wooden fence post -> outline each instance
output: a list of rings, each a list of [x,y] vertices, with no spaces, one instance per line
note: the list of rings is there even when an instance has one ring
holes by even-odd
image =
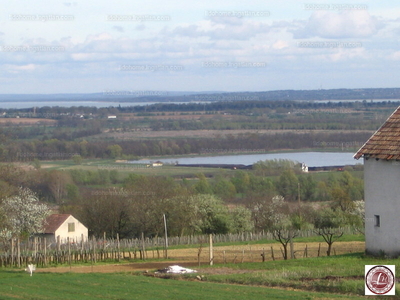
[[[70,268],[71,268],[71,249],[70,245],[71,247],[70,243],[71,245],[70,241],[70,237],[67,237],[68,249],[68,260]]]
[[[142,235],[142,259],[144,260],[146,259],[145,250],[145,242],[144,237],[144,233],[143,231],[141,237]]]
[[[14,263],[14,238],[12,238],[11,241],[11,267],[13,267]]]
[[[20,245],[20,239],[18,236],[17,241],[17,261],[18,259],[17,264],[17,265],[20,269],[21,265],[20,256],[21,256]]]
[[[262,262],[265,262],[265,252],[264,247],[261,255],[262,259]]]
[[[94,235],[92,239],[93,251],[93,260],[95,264],[96,262],[96,241]]]
[[[44,250],[43,248],[44,252],[43,250],[44,254],[44,266],[47,266],[47,242],[46,238],[42,238],[44,239],[43,244],[44,242]]]
[[[213,265],[213,258],[214,260],[213,253],[213,237],[211,233],[209,236],[209,264],[212,265]]]
[[[118,258],[118,262],[120,262],[120,244],[119,235],[117,232],[117,244]]]

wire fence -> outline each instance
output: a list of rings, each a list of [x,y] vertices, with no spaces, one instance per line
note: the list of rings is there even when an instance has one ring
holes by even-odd
[[[190,255],[195,259],[200,261],[201,255],[197,252],[206,247],[209,242],[209,235],[193,235],[177,237],[168,237],[167,245],[164,237],[141,238],[129,239],[119,239],[118,234],[116,239],[105,238],[97,239],[93,237],[83,242],[68,239],[64,240],[41,237],[34,237],[27,240],[13,239],[0,243],[0,267],[19,267],[34,264],[45,267],[50,265],[105,262],[110,261],[158,259],[170,257],[167,248],[173,246],[189,246],[196,247]],[[221,234],[213,235],[213,244],[248,242],[274,240],[273,232],[261,232],[257,233],[245,232],[236,234]],[[231,257],[232,250],[217,251],[216,260],[224,262],[228,260],[241,261],[249,261],[245,258],[245,253],[256,257],[261,255],[264,260],[268,257],[278,257],[281,250],[275,248],[275,255],[273,249],[258,249],[254,245],[252,250],[234,250],[236,254]],[[318,235],[315,230],[302,230],[294,232],[296,238],[312,237]],[[345,234],[359,234],[358,229],[347,227],[339,230]],[[307,255],[307,248],[305,248],[303,256]],[[202,253],[204,257],[207,250]],[[272,253],[267,254],[268,250]]]

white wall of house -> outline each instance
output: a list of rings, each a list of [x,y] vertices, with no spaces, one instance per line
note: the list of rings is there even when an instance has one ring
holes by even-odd
[[[60,236],[60,242],[62,243],[66,243],[69,237],[71,243],[72,241],[81,242],[82,240],[82,234],[83,236],[83,240],[86,241],[88,240],[88,229],[81,223],[75,218],[73,216],[69,216],[65,222],[56,230],[55,235],[56,241],[58,236]]]
[[[396,257],[400,255],[400,162],[371,159],[364,160],[365,203],[365,228],[366,250],[367,254],[379,255],[384,253],[389,256]],[[379,217],[379,225],[377,222]]]

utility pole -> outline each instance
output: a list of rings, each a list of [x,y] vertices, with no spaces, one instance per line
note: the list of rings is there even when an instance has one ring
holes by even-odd
[[[298,181],[298,202],[300,206],[300,184]]]
[[[168,249],[167,251],[168,247],[168,241],[167,228],[166,217],[164,213],[163,215],[164,224],[165,234],[165,258],[168,258],[168,251],[167,253]]]

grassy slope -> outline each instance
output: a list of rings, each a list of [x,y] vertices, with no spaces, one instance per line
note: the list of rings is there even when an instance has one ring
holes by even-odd
[[[8,271],[0,271],[0,299],[38,299],[42,300],[49,299],[78,299],[82,300],[91,299],[172,299],[176,300],[183,299],[216,299],[220,300],[227,299],[286,299],[290,298],[297,299],[361,299],[361,297],[329,294],[324,293],[293,291],[279,289],[210,283],[206,282],[183,281],[169,280],[140,276],[133,276],[129,273],[121,274],[98,274],[94,273],[84,274],[74,274],[70,273],[58,274],[41,273],[35,274],[31,277],[26,273]]]
[[[364,279],[365,265],[395,265],[398,270],[400,267],[400,262],[396,259],[384,259],[367,257],[360,253],[342,255],[327,257],[311,258],[282,261],[271,261],[264,263],[248,263],[229,265],[224,265],[233,270],[247,270],[247,272],[238,273],[230,272],[230,274],[218,275],[213,275],[210,268],[211,275],[205,277],[209,281],[223,283],[229,283],[251,285],[258,285],[274,287],[281,287],[337,293],[364,295]],[[400,294],[400,289],[396,286],[396,294]]]

